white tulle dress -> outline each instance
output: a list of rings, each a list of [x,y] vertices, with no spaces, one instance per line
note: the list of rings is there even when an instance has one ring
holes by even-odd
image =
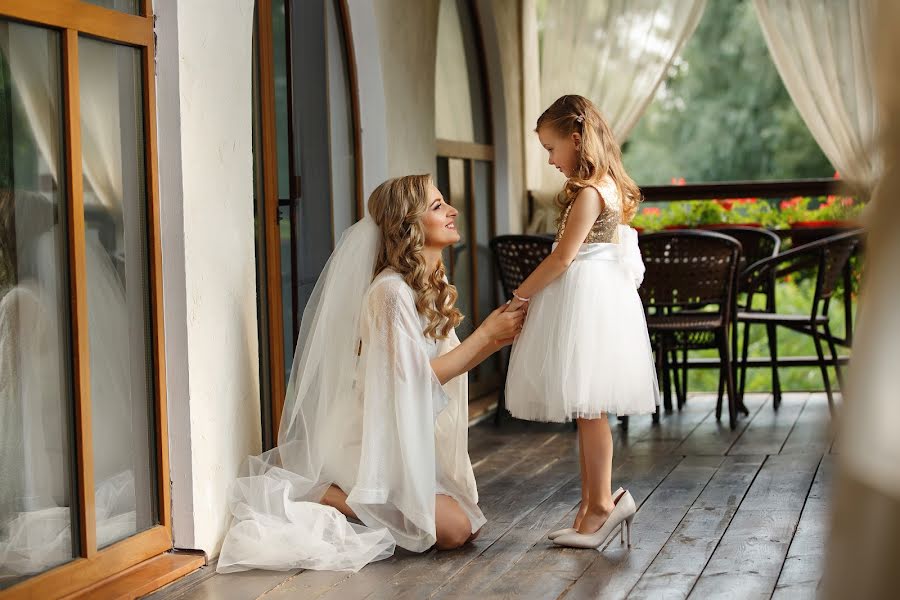
[[[608,177],[597,188],[603,200],[603,209],[577,256],[565,273],[532,298],[524,327],[512,349],[506,385],[506,406],[514,417],[533,421],[562,422],[577,418],[598,418],[606,412],[620,416],[653,413],[659,403],[657,380],[644,312],[637,290],[643,276],[644,269],[637,243],[637,233],[631,228],[621,224],[621,205],[615,184]],[[561,239],[571,207],[571,202],[561,215],[556,242]]]
[[[435,495],[444,494],[453,497],[468,516],[474,533],[484,524],[467,447],[467,378],[465,374],[441,385],[431,367],[430,360],[460,344],[454,332],[440,343],[423,335],[425,324],[416,309],[413,291],[397,273],[385,270],[372,281],[372,263],[380,238],[377,225],[368,216],[345,233],[318,282],[303,317],[276,448],[250,460],[228,494],[234,520],[226,536],[217,567],[219,573],[255,568],[286,570],[295,568],[355,571],[373,561],[391,556],[396,545],[415,552],[425,551],[435,544]],[[347,502],[362,523],[351,522],[335,509],[317,503],[332,482],[348,494]]]

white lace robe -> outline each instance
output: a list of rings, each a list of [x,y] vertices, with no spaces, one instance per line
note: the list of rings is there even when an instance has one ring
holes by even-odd
[[[303,393],[324,398],[312,405],[300,405],[295,432],[281,437],[279,447],[250,461],[248,476],[240,478],[232,489],[231,504],[235,519],[227,535],[217,567],[220,573],[251,568],[285,569],[356,570],[370,562],[391,556],[395,544],[414,552],[423,552],[435,544],[435,495],[440,493],[454,497],[469,517],[473,533],[484,524],[467,447],[467,375],[462,375],[441,386],[431,367],[430,360],[460,344],[455,334],[438,343],[423,336],[424,323],[415,308],[414,293],[398,274],[388,271],[378,275],[365,294],[359,327],[361,345],[351,392],[334,397],[311,384]],[[364,525],[348,522],[337,510],[315,503],[332,482],[348,493],[348,503]]]

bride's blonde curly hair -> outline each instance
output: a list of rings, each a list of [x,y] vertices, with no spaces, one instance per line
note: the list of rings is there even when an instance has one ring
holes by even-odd
[[[425,245],[425,234],[421,219],[428,207],[428,191],[433,179],[429,175],[410,175],[385,181],[374,190],[368,199],[368,211],[381,230],[382,244],[375,262],[374,276],[388,267],[398,273],[415,292],[417,311],[426,317],[428,323],[423,334],[434,339],[444,339],[463,319],[463,314],[454,306],[458,296],[456,288],[447,282],[443,262],[439,262],[436,270],[430,271],[427,267],[423,252]]]

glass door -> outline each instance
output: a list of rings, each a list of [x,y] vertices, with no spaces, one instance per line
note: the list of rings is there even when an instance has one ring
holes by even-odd
[[[259,307],[260,315],[267,312],[268,324],[260,318],[261,330],[267,331],[268,339],[260,342],[270,353],[261,370],[271,395],[263,399],[264,427],[271,428],[267,446],[273,443],[304,308],[339,235],[363,215],[359,184],[360,164],[357,151],[358,123],[352,56],[346,32],[347,8],[344,0],[323,0],[296,2],[289,0],[258,0],[259,25],[259,92],[271,91],[259,97],[260,123],[257,180],[267,182],[272,193],[265,218],[260,215],[265,206],[257,204],[257,217],[272,233],[258,230],[257,240],[270,246],[265,251],[258,245],[257,256],[267,256],[269,276],[266,290],[268,307]],[[265,160],[266,146],[271,143],[272,160]],[[268,59],[269,68],[263,68],[263,58]],[[278,338],[280,348],[272,348]],[[265,115],[271,114],[268,127]]]
[[[171,549],[163,356],[154,110],[153,28],[148,1],[73,2],[50,0],[40,3],[6,3],[0,11],[0,385],[0,587],[14,596],[55,597],[73,593]]]

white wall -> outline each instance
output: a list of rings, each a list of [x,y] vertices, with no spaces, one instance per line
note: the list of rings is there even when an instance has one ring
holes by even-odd
[[[370,2],[378,36],[377,54],[380,58],[387,157],[387,170],[385,178],[417,173],[434,173],[436,160],[434,108],[435,68],[438,9],[438,0],[354,0],[353,5]],[[361,102],[367,100],[364,94],[373,92],[360,83]],[[352,25],[355,41],[357,28],[365,26],[354,19]],[[357,57],[364,48],[359,44],[356,48]],[[364,161],[369,160],[369,155],[364,155]]]
[[[173,481],[175,547],[199,547],[212,556],[218,553],[229,519],[225,494],[247,456],[261,451],[258,377],[258,362],[251,139],[251,52],[253,0],[156,0],[161,51],[158,64],[161,203],[167,332],[174,331],[172,343],[167,343],[167,363],[176,380],[169,388],[171,458]],[[183,244],[174,239],[181,228]]]
[[[363,189],[366,195],[386,178],[414,173],[433,173],[435,168],[435,67],[439,0],[349,0],[351,27],[358,74],[364,177]],[[479,0],[477,5],[483,33],[490,92],[497,175],[495,182],[499,233],[522,232],[525,218],[525,194],[522,146],[520,28],[519,0]]]
[[[497,226],[497,234],[520,233],[524,230],[527,214],[523,143],[537,143],[536,139],[531,139],[528,131],[523,131],[522,108],[522,66],[520,36],[521,28],[521,0],[477,0],[477,12],[482,30],[488,86],[490,91],[491,111],[495,152],[495,187]]]

